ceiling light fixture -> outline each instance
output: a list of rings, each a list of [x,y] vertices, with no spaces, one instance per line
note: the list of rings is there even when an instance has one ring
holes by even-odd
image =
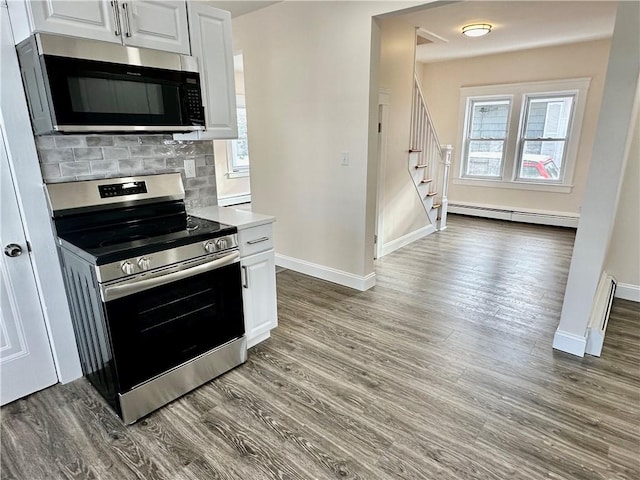
[[[492,29],[492,25],[484,23],[480,24],[470,24],[462,27],[462,33],[467,36],[472,37],[476,37],[483,36],[489,33]]]

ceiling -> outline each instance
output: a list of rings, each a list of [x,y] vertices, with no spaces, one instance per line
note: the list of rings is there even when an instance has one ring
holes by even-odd
[[[407,22],[428,32],[426,36],[432,43],[418,45],[416,57],[417,62],[427,63],[459,58],[471,57],[606,38],[612,36],[617,2],[611,1],[493,1],[471,0],[434,7],[433,4],[421,10],[398,16]],[[471,23],[490,23],[493,27],[492,32],[483,37],[472,38],[461,35],[461,27]]]
[[[240,16],[269,6],[278,2],[279,1],[253,0],[235,0],[217,1],[207,2],[216,8],[222,9],[230,12],[232,18]]]

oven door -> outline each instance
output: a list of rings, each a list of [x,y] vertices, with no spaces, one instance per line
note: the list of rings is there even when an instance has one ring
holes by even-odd
[[[197,261],[147,273],[143,278],[104,286],[101,290],[114,357],[120,392],[124,392],[197,356],[242,336],[244,332],[239,254],[235,252],[219,257],[205,257]]]

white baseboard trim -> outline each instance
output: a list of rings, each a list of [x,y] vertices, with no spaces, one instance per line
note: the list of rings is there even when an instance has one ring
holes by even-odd
[[[556,330],[553,342],[553,348],[557,350],[581,357],[584,357],[587,342],[586,337],[577,335],[567,332]]]
[[[218,197],[218,206],[228,206],[251,202],[251,193],[246,193],[248,194],[234,195],[226,196],[222,197]]]
[[[527,209],[514,209],[510,207],[502,206],[475,204],[464,202],[457,202],[453,203],[449,203],[448,212],[453,213],[519,222],[578,228],[579,215],[561,212],[539,210]]]
[[[640,286],[631,284],[622,283],[618,283],[616,289],[615,293],[615,297],[640,303]]]
[[[360,276],[325,266],[309,262],[280,254],[275,254],[275,261],[276,265],[301,273],[361,291],[365,291],[376,285],[376,278],[375,271],[365,276]]]
[[[387,255],[405,246],[430,234],[436,231],[435,225],[428,225],[382,245],[382,249],[381,256]]]

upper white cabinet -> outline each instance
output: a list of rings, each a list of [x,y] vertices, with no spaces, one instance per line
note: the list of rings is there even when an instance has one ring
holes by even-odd
[[[24,4],[31,21],[31,31],[74,36],[112,42],[120,42],[120,38],[115,35],[117,22],[115,11],[108,1],[81,1],[38,0],[34,1],[26,1]],[[13,11],[11,17],[13,23],[14,18]]]
[[[207,130],[201,137],[219,139],[234,138],[238,136],[234,73],[231,25],[231,17],[229,12],[217,9],[198,1],[189,1],[188,6],[192,55],[198,58],[202,85],[202,90]]]
[[[38,32],[66,35],[139,47],[155,49],[190,55],[190,49],[186,2],[177,0],[129,0],[125,1],[91,0],[76,1],[62,0],[42,0],[26,1],[19,3],[15,0],[11,1],[10,12],[16,43],[25,38],[31,33]]]
[[[189,36],[186,5],[185,1],[152,0],[131,0],[119,2],[121,23],[123,27],[123,41],[125,45],[147,48],[157,49],[189,55],[190,53]]]

